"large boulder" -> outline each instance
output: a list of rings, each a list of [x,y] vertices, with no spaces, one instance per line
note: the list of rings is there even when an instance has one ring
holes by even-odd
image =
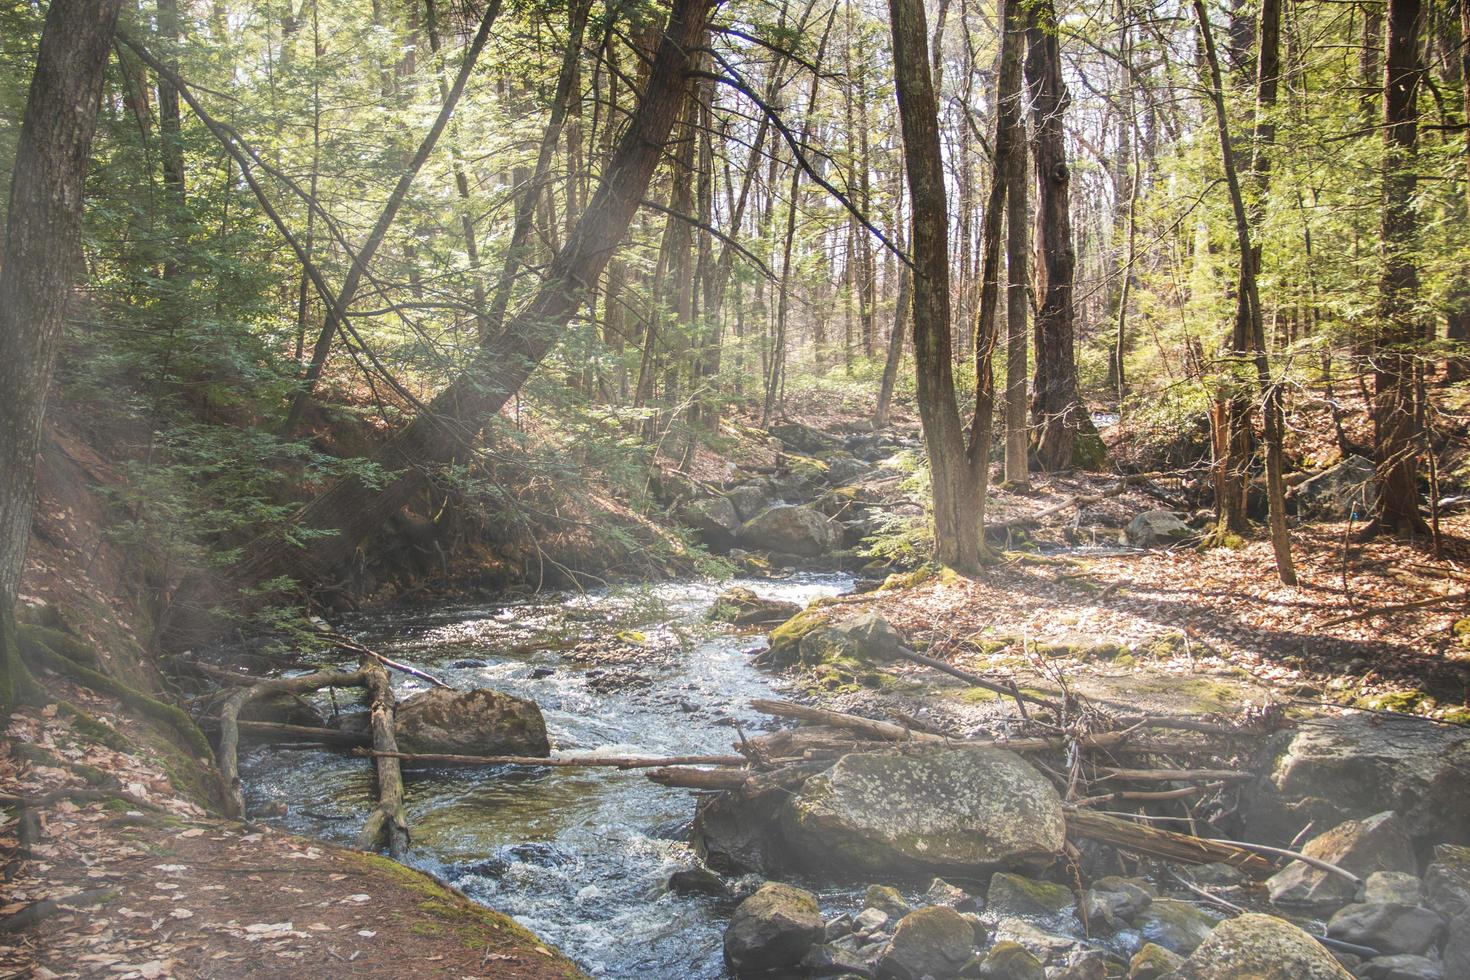
[[[727,548],[734,544],[738,538],[742,525],[734,503],[726,497],[713,497],[692,501],[679,508],[680,520],[694,530],[703,542],[713,548]]]
[[[1124,532],[1124,541],[1133,547],[1148,548],[1166,547],[1190,538],[1195,532],[1173,512],[1165,510],[1151,510],[1139,514],[1130,521]]]
[[[1352,976],[1321,944],[1295,925],[1276,917],[1258,914],[1247,914],[1221,923],[1172,976],[1171,980],[1341,980],[1352,980]]]
[[[740,521],[746,521],[756,516],[769,505],[769,495],[768,488],[760,484],[751,483],[735,487],[726,493],[726,499],[732,504]]]
[[[1360,820],[1349,820],[1308,841],[1301,851],[1306,855],[1337,866],[1362,877],[1380,871],[1413,873],[1417,868],[1412,843],[1402,822],[1392,810]],[[1295,862],[1270,878],[1267,883],[1272,902],[1278,905],[1314,908],[1339,906],[1353,900],[1358,889],[1343,877],[1302,862]]]
[[[404,752],[484,755],[550,756],[550,745],[543,716],[536,702],[488,689],[462,691],[434,688],[410,698],[398,706],[395,721],[396,742]]]
[[[795,505],[778,505],[762,512],[744,524],[740,532],[741,539],[746,546],[803,557],[814,557],[830,552],[834,542],[834,533],[829,519],[810,507]]]
[[[834,486],[841,486],[850,484],[867,475],[873,468],[871,464],[861,461],[850,456],[836,455],[827,460],[826,482]]]
[[[1338,463],[1298,485],[1292,495],[1300,515],[1335,520],[1347,518],[1355,511],[1360,515],[1368,514],[1377,498],[1374,461],[1358,455],[1350,455]]]
[[[971,923],[951,907],[931,906],[907,914],[898,922],[891,941],[878,962],[878,976],[895,980],[920,980],[925,977],[942,977],[955,976],[972,956],[975,936]]]
[[[845,755],[831,770],[807,780],[783,808],[782,827],[797,852],[818,869],[851,874],[866,871],[939,869],[985,872],[1049,862],[1062,848],[1065,828],[1060,800],[1051,784],[1017,754],[991,747],[954,747],[909,754],[896,751]]]
[[[1329,828],[1348,818],[1363,818],[1389,810],[1397,810],[1411,836],[1433,842],[1470,843],[1470,823],[1462,816],[1470,810],[1470,781],[1463,777],[1470,768],[1470,730],[1437,724],[1426,719],[1400,715],[1349,713],[1341,716],[1313,719],[1273,738],[1263,776],[1251,785],[1243,810],[1247,839],[1285,845],[1310,821]]]
[[[726,963],[737,976],[751,976],[797,966],[810,947],[822,940],[824,924],[816,898],[810,892],[783,883],[767,883],[737,907],[725,932],[723,946]]]
[[[735,626],[773,626],[784,622],[802,610],[795,602],[760,597],[752,589],[736,586],[727,589],[718,595],[709,613],[709,618],[715,621],[728,623]]]
[[[841,446],[840,438],[798,422],[785,422],[770,427],[769,432],[788,448],[802,454],[811,455],[835,450]]]
[[[834,622],[813,630],[802,637],[799,643],[800,661],[809,664],[819,664],[846,657],[868,662],[882,663],[898,659],[898,650],[903,647],[902,637],[877,613],[868,613]]]
[[[732,792],[706,796],[698,805],[690,834],[690,841],[700,859],[709,867],[722,874],[735,875],[753,872],[767,874],[776,872],[782,863],[777,809],[769,798],[748,799]]]

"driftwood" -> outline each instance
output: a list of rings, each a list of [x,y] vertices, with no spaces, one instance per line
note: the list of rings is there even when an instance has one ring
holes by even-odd
[[[1190,864],[1224,863],[1258,878],[1268,877],[1277,870],[1272,864],[1251,850],[1236,844],[1210,840],[1147,826],[1119,818],[1070,806],[1066,813],[1066,825],[1069,833],[1147,855]]]
[[[855,715],[812,707],[782,700],[755,699],[751,701],[751,706],[762,713],[782,717],[805,720],[858,732],[879,740],[941,742],[949,741],[943,737],[889,722],[874,720]]]
[[[748,760],[742,755],[726,755],[665,757],[613,756],[588,755],[547,757],[525,756],[488,756],[422,753],[386,752],[374,750],[358,750],[355,754],[375,758],[393,758],[403,762],[413,762],[454,765],[501,765],[535,767],[606,767],[622,769],[692,766],[744,766]]]
[[[246,704],[263,696],[280,693],[300,694],[330,687],[364,686],[367,677],[363,671],[351,672],[329,671],[288,678],[277,678],[258,681],[249,687],[235,690],[226,699],[220,710],[219,721],[221,733],[217,758],[227,797],[227,816],[244,817],[244,803],[243,790],[238,772],[239,713]]]
[[[370,729],[374,750],[382,754],[375,757],[379,803],[366,820],[357,844],[361,850],[374,850],[382,843],[386,843],[391,857],[398,860],[407,855],[409,838],[404,805],[404,789],[394,727],[394,712],[396,701],[391,688],[391,680],[385,668],[365,654],[361,660],[363,674],[370,696]]]
[[[1253,774],[1229,770],[1212,769],[1192,770],[1164,769],[1125,769],[1104,767],[1099,770],[1102,774],[1101,779],[1118,779],[1147,782],[1154,781],[1185,781],[1224,782],[1247,781],[1255,778]]]
[[[744,786],[748,774],[744,771],[737,769],[712,769],[671,767],[651,769],[646,774],[648,779],[658,784],[673,787],[718,791],[739,790]]]
[[[335,632],[327,632],[323,634],[338,649],[357,654],[361,658],[374,659],[378,664],[424,681],[436,687],[453,690],[452,686],[441,679],[427,672],[387,657],[365,646]]]
[[[1295,851],[1260,844],[1214,839],[1213,843],[1231,846],[1251,851],[1303,862],[1326,872],[1338,875],[1353,884],[1355,888],[1361,887],[1363,883],[1362,879],[1353,873],[1335,864]]]

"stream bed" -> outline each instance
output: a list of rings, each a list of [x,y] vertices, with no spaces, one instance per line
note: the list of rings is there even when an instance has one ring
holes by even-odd
[[[761,640],[706,621],[705,615],[721,589],[738,584],[765,596],[803,603],[847,591],[854,581],[847,575],[803,573],[784,580],[683,581],[574,593],[547,593],[468,605],[363,615],[343,625],[361,640],[388,655],[434,672],[458,688],[488,687],[537,701],[544,714],[555,752],[661,755],[729,753],[739,724],[749,733],[770,723],[749,708],[750,699],[778,694],[780,681],[752,666],[749,653]],[[556,946],[594,975],[619,978],[711,978],[725,976],[720,943],[732,903],[728,898],[670,893],[665,884],[671,872],[697,863],[686,841],[693,794],[652,784],[639,773],[605,769],[524,769],[488,768],[409,769],[406,774],[412,862],[515,919]],[[261,746],[241,757],[249,805],[284,804],[288,814],[272,821],[296,833],[352,844],[374,793],[370,764],[335,751]],[[645,663],[596,663],[575,654],[575,644],[610,637],[650,650]],[[427,686],[413,678],[394,675],[400,699]],[[849,894],[824,888],[824,905]]]

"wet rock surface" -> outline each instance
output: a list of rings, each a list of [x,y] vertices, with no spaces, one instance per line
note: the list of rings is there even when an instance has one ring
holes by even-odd
[[[1257,980],[1349,980],[1352,976],[1323,946],[1301,929],[1282,919],[1260,914],[1246,914],[1219,925],[1174,974],[1174,980],[1240,980],[1247,977]]]
[[[1410,838],[1402,820],[1392,810],[1360,820],[1349,820],[1308,841],[1302,849],[1302,853],[1362,877],[1376,871],[1413,872],[1417,867]],[[1303,862],[1295,862],[1271,878],[1267,884],[1273,904],[1310,908],[1341,905],[1354,899],[1357,889],[1344,877]]]
[[[550,747],[545,721],[537,704],[530,700],[487,689],[460,691],[435,688],[405,700],[398,706],[395,721],[398,745],[405,752],[480,755],[548,756]]]
[[[784,967],[793,967],[800,963],[812,945],[821,939],[824,925],[815,896],[802,889],[779,883],[767,883],[736,908],[724,937],[723,946],[726,963],[739,976],[755,976]]]

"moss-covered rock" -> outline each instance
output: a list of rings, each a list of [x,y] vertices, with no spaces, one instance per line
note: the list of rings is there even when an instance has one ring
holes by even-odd
[[[1184,957],[1153,943],[1146,943],[1130,960],[1127,976],[1129,980],[1158,980],[1173,973],[1185,962]]]
[[[481,755],[549,756],[550,745],[543,716],[535,702],[487,689],[460,691],[435,688],[405,700],[397,709],[395,724],[398,743],[406,752]]]
[[[1046,975],[1044,966],[1036,956],[1017,942],[1004,940],[992,946],[978,965],[974,975],[985,980],[1044,980]]]
[[[891,941],[878,963],[880,975],[898,980],[919,980],[924,977],[942,977],[956,975],[971,958],[974,947],[974,931],[972,925],[954,909],[942,906],[929,906],[909,913],[898,922]]]
[[[1276,917],[1258,914],[1247,914],[1220,924],[1174,974],[1175,980],[1318,980],[1351,980],[1352,976],[1321,944],[1295,925]]]
[[[815,896],[805,890],[789,885],[775,882],[765,884],[737,907],[726,930],[723,945],[726,963],[737,976],[751,976],[798,965],[811,946],[822,939],[824,924]]]
[[[994,916],[1014,916],[1030,920],[1038,920],[1048,925],[1069,921],[1077,904],[1072,891],[1066,886],[1008,873],[997,873],[991,879],[987,893],[987,910]]]
[[[738,627],[759,625],[763,626],[781,623],[800,612],[800,607],[794,602],[761,597],[751,589],[736,586],[725,590],[717,597],[708,614],[708,618],[714,621],[727,623]]]
[[[761,654],[758,662],[763,666],[779,667],[790,665],[798,661],[800,642],[809,633],[826,625],[828,621],[828,614],[820,609],[810,607],[794,615],[771,632],[768,637],[768,649]]]
[[[1155,899],[1134,917],[1133,924],[1145,940],[1185,956],[1189,955],[1209,936],[1219,919],[1188,902],[1171,899]]]

